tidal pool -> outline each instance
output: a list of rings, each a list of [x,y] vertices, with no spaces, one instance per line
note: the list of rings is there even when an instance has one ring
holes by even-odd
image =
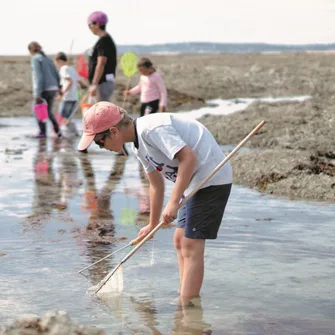
[[[205,278],[201,296],[194,308],[181,310],[170,303],[177,295],[179,276],[172,240],[174,228],[162,230],[149,242],[124,264],[124,293],[106,304],[85,293],[87,289],[102,279],[131,249],[126,249],[86,271],[81,275],[76,272],[128,243],[146,222],[148,205],[147,181],[141,175],[138,162],[134,155],[124,158],[91,146],[87,155],[78,154],[75,149],[78,139],[60,141],[51,137],[46,140],[33,139],[27,136],[36,130],[34,119],[24,117],[0,119],[0,140],[0,284],[0,324],[8,324],[22,314],[35,313],[40,315],[49,310],[64,310],[77,322],[102,328],[109,334],[201,334],[203,330],[211,330],[213,334],[334,334],[335,324],[335,205],[324,203],[295,201],[267,196],[247,188],[234,185],[218,239],[207,243]],[[167,197],[171,191],[171,184],[167,182]]]

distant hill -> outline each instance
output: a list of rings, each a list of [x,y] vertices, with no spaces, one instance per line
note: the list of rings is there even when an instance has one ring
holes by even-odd
[[[326,51],[335,50],[335,43],[327,44],[316,44],[294,45],[277,44],[255,43],[218,43],[196,42],[185,42],[181,43],[154,44],[150,45],[118,45],[118,52],[123,53],[129,51],[141,54],[169,53],[173,54],[177,53],[186,54],[191,54],[208,53],[212,54],[217,53],[251,53],[274,52],[290,52],[313,51]]]

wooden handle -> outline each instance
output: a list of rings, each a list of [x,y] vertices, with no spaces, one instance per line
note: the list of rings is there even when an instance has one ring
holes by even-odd
[[[134,244],[138,243],[135,248],[130,251],[128,255],[127,254],[121,262],[122,263],[123,263],[131,257],[143,244],[147,241],[161,228],[164,223],[164,221],[161,221],[151,232],[142,239],[143,238],[138,238],[130,242],[133,244],[134,242]]]

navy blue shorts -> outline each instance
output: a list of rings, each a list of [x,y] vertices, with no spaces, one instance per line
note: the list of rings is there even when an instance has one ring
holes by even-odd
[[[179,210],[177,220],[177,227],[185,230],[184,236],[193,239],[216,239],[230,193],[232,184],[227,184],[223,185],[214,185],[201,189],[191,197],[187,203]]]

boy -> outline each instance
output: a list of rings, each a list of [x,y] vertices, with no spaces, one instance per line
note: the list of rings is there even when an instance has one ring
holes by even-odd
[[[133,142],[134,146],[134,151],[147,173],[150,184],[150,215],[149,224],[140,230],[139,237],[144,238],[159,222],[161,214],[164,222],[169,223],[176,219],[180,201],[184,195],[186,196],[224,159],[225,155],[209,131],[200,122],[181,118],[177,114],[165,113],[157,113],[144,116],[133,121],[124,110],[117,106],[108,102],[99,102],[91,107],[84,116],[83,121],[84,132],[77,149],[84,150],[93,141],[102,148],[112,151],[119,152],[124,143]],[[204,251],[206,239],[216,239],[232,184],[232,170],[229,161],[191,198],[179,212],[177,228],[174,235],[174,243],[177,253],[180,278],[180,295],[178,299],[178,305],[188,305],[192,298],[199,295],[204,275]],[[164,177],[175,183],[169,201],[162,212],[164,194]]]
[[[66,132],[70,135],[78,136],[79,135],[74,123],[70,120],[76,110],[78,101],[78,84],[79,82],[82,86],[86,86],[79,78],[74,68],[68,65],[68,59],[65,53],[59,52],[55,57],[55,61],[56,65],[59,70],[60,79],[61,83],[61,94],[62,100],[60,108],[60,113],[61,119],[59,123],[64,136]]]

